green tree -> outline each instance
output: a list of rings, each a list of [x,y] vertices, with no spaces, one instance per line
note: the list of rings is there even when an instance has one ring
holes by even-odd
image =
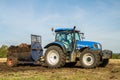
[[[6,45],[2,45],[0,48],[0,58],[5,58],[7,53],[8,46]]]
[[[120,59],[120,52],[119,54],[115,53],[117,54],[114,53],[112,56],[112,59]]]

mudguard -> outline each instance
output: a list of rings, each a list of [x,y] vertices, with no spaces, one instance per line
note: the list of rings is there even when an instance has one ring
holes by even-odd
[[[54,46],[59,46],[63,51],[65,54],[67,52],[64,44],[60,42],[53,42],[49,44],[44,47],[44,48],[48,48],[48,47],[53,46],[56,45]]]

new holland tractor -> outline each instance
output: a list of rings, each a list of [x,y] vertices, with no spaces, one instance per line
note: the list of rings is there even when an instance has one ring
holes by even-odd
[[[104,67],[108,64],[109,60],[112,56],[112,51],[108,50],[102,50],[102,45],[99,43],[98,42],[86,41],[83,40],[83,35],[85,35],[78,30],[77,31],[75,26],[74,28],[62,28],[56,29],[54,30],[56,34],[55,36],[55,40],[51,43],[50,43],[44,47],[44,49],[42,48],[41,43],[41,36],[35,35],[31,35],[31,45],[28,46],[22,45],[22,48],[18,46],[12,46],[8,49],[7,60],[7,65],[11,67],[14,66],[15,66],[18,64],[31,64],[29,63],[36,64],[43,64],[48,67],[51,68],[58,68],[62,67],[66,65],[73,66],[79,61],[81,67],[86,68],[94,68],[99,66]],[[43,50],[46,49],[45,53],[43,53]]]

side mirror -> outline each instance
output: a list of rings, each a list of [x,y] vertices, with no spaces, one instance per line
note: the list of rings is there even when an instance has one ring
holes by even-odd
[[[84,36],[80,37],[82,38],[82,40],[86,38]]]
[[[85,40],[84,33],[80,33],[82,41],[84,38]]]
[[[84,33],[79,33],[83,36],[84,36]]]

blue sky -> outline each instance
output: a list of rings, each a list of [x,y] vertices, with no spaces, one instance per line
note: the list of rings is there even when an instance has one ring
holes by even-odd
[[[109,49],[113,51],[113,52],[120,53],[120,5],[120,0],[0,0],[0,45],[4,44],[9,45],[16,45],[22,43],[30,43],[30,34],[37,34],[42,36],[42,40],[43,46],[53,41],[54,40],[54,36],[52,34],[51,29],[52,27],[56,28],[61,27],[70,27],[77,26],[77,30],[78,29],[85,33],[86,40],[96,41],[101,43],[103,45],[103,49]]]

